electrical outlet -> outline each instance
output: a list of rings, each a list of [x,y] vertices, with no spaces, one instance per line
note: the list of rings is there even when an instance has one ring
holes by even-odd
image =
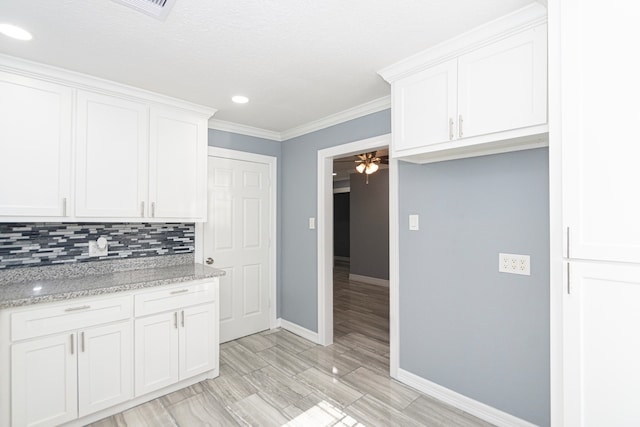
[[[530,275],[530,256],[526,255],[511,254],[503,253],[499,253],[499,272],[523,275]]]

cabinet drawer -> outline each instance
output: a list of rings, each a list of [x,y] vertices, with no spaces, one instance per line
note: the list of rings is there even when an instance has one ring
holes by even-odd
[[[132,305],[131,296],[99,300],[80,300],[66,304],[53,307],[11,313],[11,337],[13,341],[31,338],[71,330],[75,330],[101,324],[130,318],[132,314]]]
[[[174,287],[157,291],[146,292],[135,295],[135,316],[140,316],[172,310],[187,306],[214,301],[215,298],[213,282],[204,282],[206,283],[189,284],[179,287]]]

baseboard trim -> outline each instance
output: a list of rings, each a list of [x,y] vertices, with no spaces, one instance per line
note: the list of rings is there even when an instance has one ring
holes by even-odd
[[[279,318],[277,323],[279,324],[281,328],[293,333],[299,336],[315,343],[319,345],[319,337],[318,333],[307,329],[294,323],[288,321],[283,319]]]
[[[405,370],[398,368],[398,380],[430,396],[493,424],[500,427],[534,427],[536,425],[458,393]]]
[[[389,279],[382,279],[368,276],[353,274],[349,273],[349,280],[351,280],[365,283],[385,287],[389,287]]]

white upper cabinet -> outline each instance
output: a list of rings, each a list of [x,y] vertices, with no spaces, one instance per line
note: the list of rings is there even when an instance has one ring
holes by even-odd
[[[63,217],[67,215],[71,200],[70,174],[71,170],[72,90],[68,87],[8,73],[0,72],[0,184],[0,218],[27,216],[36,217]]]
[[[491,44],[459,57],[458,62],[458,138],[470,137],[547,123],[547,62],[546,58],[547,32],[546,24]]]
[[[456,89],[457,67],[456,60],[452,60],[423,71],[394,83],[393,110],[393,123],[394,147],[396,151],[445,142],[454,139],[454,126],[456,118]]]
[[[0,187],[0,222],[51,221],[151,222],[156,221],[204,221],[206,216],[207,121],[217,110],[134,88],[3,56],[0,66],[0,182],[6,183]]]
[[[165,107],[151,107],[150,146],[150,176],[149,197],[151,205],[151,217],[173,219],[189,218],[204,221],[206,213],[206,173],[207,123],[206,118],[196,116],[181,109]]]
[[[533,4],[513,13],[384,69],[379,72],[391,85],[393,138],[391,148],[391,156],[420,163],[547,146],[547,38],[546,9],[540,5]]]
[[[148,122],[148,108],[146,104],[79,90],[77,97],[77,110],[76,191],[75,215],[79,217],[144,217],[147,194]]]

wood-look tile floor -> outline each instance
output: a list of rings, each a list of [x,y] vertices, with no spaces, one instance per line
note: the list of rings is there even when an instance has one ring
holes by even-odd
[[[348,264],[340,263],[335,267],[334,286],[334,344],[327,347],[318,346],[283,329],[270,330],[220,345],[220,377],[202,382],[94,423],[94,427],[219,426],[297,426],[304,427],[329,426],[491,426],[478,419],[389,378],[389,288],[348,281]]]

